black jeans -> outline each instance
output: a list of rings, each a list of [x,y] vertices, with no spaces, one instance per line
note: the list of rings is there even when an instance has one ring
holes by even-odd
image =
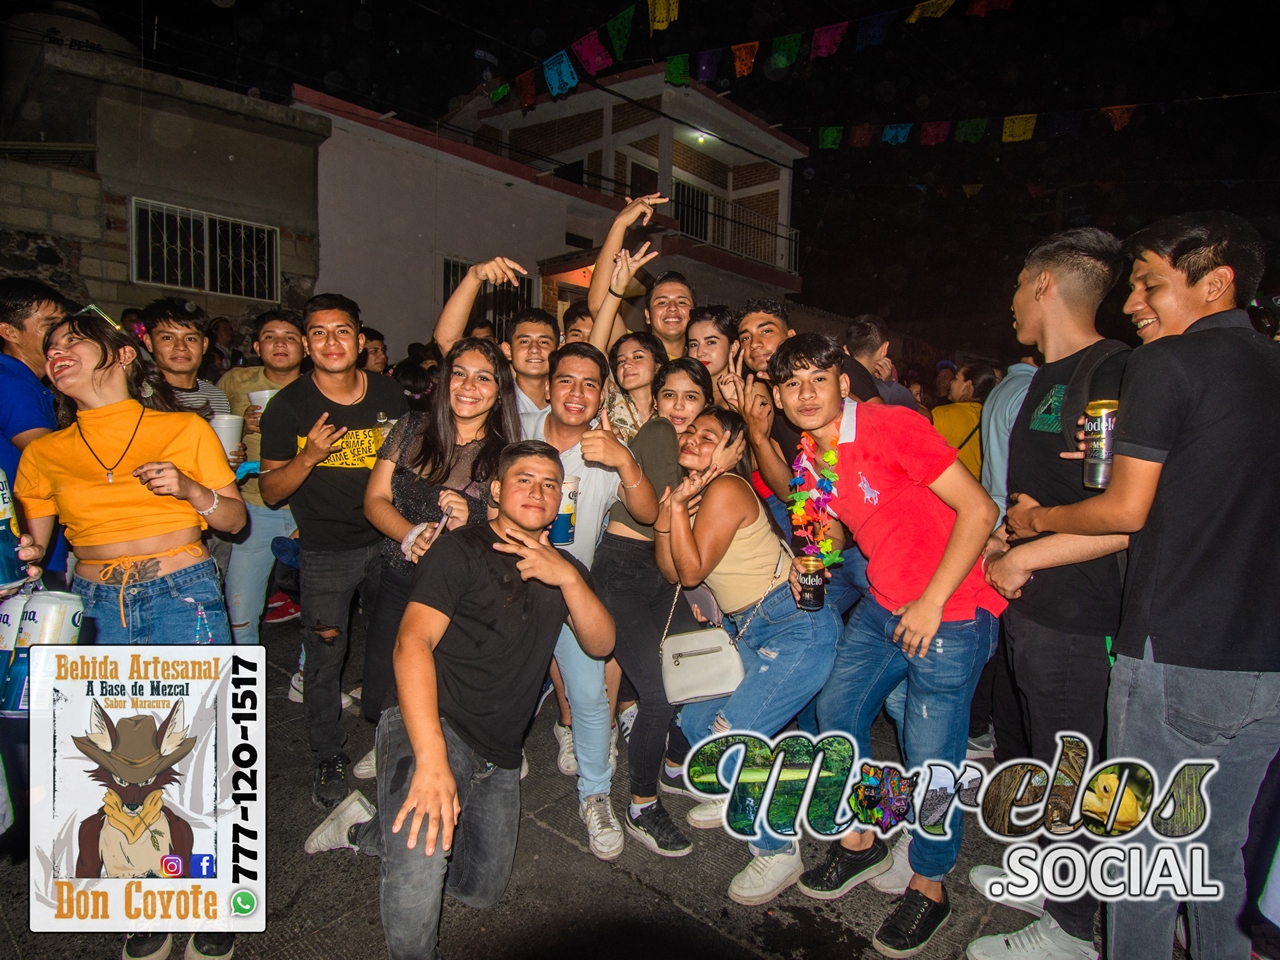
[[[369,616],[361,706],[364,717],[372,722],[377,723],[383,711],[397,702],[393,662],[393,655],[397,633],[408,601],[412,583],[412,575],[404,575],[384,559],[381,562],[381,574],[377,601]]]
[[[688,745],[675,722],[677,708],[668,702],[662,680],[659,646],[677,588],[665,580],[657,568],[653,543],[606,533],[597,549],[591,572],[597,594],[615,620],[617,629],[614,655],[635,689],[638,699],[638,711],[627,748],[632,795],[643,797],[655,796],[665,753],[682,762]],[[669,632],[676,633],[700,628],[687,603],[677,600]]]
[[[360,593],[366,630],[371,612],[376,607],[381,572],[380,543],[371,546],[339,551],[314,551],[302,546],[299,556],[301,607],[300,629],[306,654],[304,670],[304,719],[308,741],[318,761],[341,755],[346,736],[341,725],[341,673],[348,649],[351,600],[356,592]]]
[[[1085,734],[1092,746],[1094,764],[1105,754],[1104,744],[1110,664],[1104,635],[1077,635],[1054,630],[1034,622],[1011,607],[1004,613],[1005,637],[1009,670],[1018,692],[1033,759],[1051,766],[1058,746],[1057,732],[1072,730]],[[1047,911],[1069,935],[1092,942],[1097,900],[1087,894],[1072,902],[1047,901]],[[1082,844],[1089,844],[1082,830],[1072,841]]]

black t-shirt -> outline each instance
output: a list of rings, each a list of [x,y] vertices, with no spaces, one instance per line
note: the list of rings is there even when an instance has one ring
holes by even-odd
[[[1164,464],[1143,530],[1131,537],[1121,628],[1114,652],[1141,659],[1149,636],[1156,662],[1195,668],[1238,671],[1280,671],[1280,646],[1276,633],[1280,618],[1280,590],[1271,582],[1280,566],[1280,398],[1280,346],[1253,330],[1244,310],[1231,310],[1200,319],[1181,335],[1165,337],[1135,350],[1125,372],[1117,418],[1115,454]]]
[[[1028,494],[1046,507],[1077,503],[1101,492],[1083,486],[1083,461],[1062,459],[1059,454],[1067,450],[1061,429],[1060,411],[1067,385],[1088,348],[1038,368],[1011,431],[1009,446],[1008,491]],[[1022,587],[1022,596],[1010,604],[1020,613],[1047,628],[1066,633],[1114,637],[1119,626],[1122,578],[1117,554],[1080,563],[1040,570]],[[1129,352],[1110,357],[1093,372],[1088,400],[1117,400]]]
[[[434,652],[440,713],[467,744],[496,766],[509,769],[520,767],[523,738],[536,709],[538,697],[568,610],[561,590],[535,580],[523,581],[517,568],[518,557],[492,549],[501,540],[488,523],[458,529],[442,536],[417,564],[409,600],[429,606],[451,619]],[[561,549],[590,587],[591,577],[580,562]],[[402,699],[412,691],[400,691]]]
[[[379,542],[382,535],[364,518],[363,505],[365,487],[385,437],[378,425],[379,413],[392,422],[408,411],[402,386],[390,377],[369,375],[366,394],[356,405],[337,404],[320,392],[309,374],[298,378],[275,395],[261,416],[261,456],[263,460],[289,461],[303,449],[308,433],[322,414],[329,413],[328,424],[349,429],[341,440],[341,447],[316,467],[288,500],[298,527],[301,546],[308,550],[331,551],[369,546]]]

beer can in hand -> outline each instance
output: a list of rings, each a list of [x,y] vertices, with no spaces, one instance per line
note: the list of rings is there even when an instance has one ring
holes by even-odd
[[[1114,434],[1118,405],[1117,400],[1098,400],[1088,403],[1085,409],[1084,439],[1086,444],[1084,464],[1084,486],[1091,489],[1105,489],[1109,484],[1112,470]]]
[[[799,558],[799,570],[798,579],[800,586],[800,595],[796,604],[800,610],[814,612],[822,610],[825,604],[825,567],[821,557],[803,556]]]

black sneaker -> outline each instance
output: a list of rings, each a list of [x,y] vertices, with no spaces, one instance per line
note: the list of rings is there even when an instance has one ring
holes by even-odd
[[[893,859],[888,847],[879,837],[874,837],[871,847],[861,851],[849,851],[837,841],[829,845],[825,862],[803,874],[797,884],[799,891],[814,899],[827,900],[838,899],[858,884],[887,872],[892,867]]]
[[[235,942],[235,934],[227,932],[201,932],[193,935],[188,942],[184,955],[184,960],[230,960],[234,954]]]
[[[660,801],[655,801],[647,807],[636,817],[632,816],[629,809],[624,820],[624,830],[640,843],[660,856],[671,857],[681,857],[691,852],[692,845],[675,824],[662,806]]]
[[[349,793],[346,775],[346,767],[349,761],[345,754],[338,755],[321,760],[316,763],[313,779],[313,803],[321,809],[330,810],[337,806]]]
[[[165,960],[169,957],[172,946],[172,937],[169,933],[149,932],[140,932],[127,936],[121,955],[122,960]]]
[[[904,895],[896,899],[893,912],[883,921],[872,941],[873,948],[883,956],[894,958],[910,957],[920,952],[947,920],[951,914],[948,896],[943,888],[943,902],[936,903],[917,890],[908,888]]]
[[[694,798],[695,794],[687,787],[682,767],[677,769],[677,773],[675,777],[668,776],[668,768],[664,762],[662,771],[659,776],[659,793]]]

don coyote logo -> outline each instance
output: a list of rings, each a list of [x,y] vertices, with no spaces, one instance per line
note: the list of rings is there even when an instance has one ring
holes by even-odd
[[[92,701],[89,731],[85,736],[71,738],[80,752],[98,765],[88,776],[107,788],[100,810],[80,823],[75,876],[79,878],[129,878],[162,877],[161,860],[174,855],[181,856],[186,876],[193,844],[192,827],[164,804],[163,788],[179,779],[173,767],[190,753],[197,741],[187,735],[182,698],[178,699],[159,727],[151,714],[138,714],[113,723],[96,699]]]

